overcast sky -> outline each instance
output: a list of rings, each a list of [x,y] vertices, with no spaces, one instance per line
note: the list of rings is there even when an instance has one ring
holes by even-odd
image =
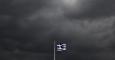
[[[115,15],[115,10],[114,5],[115,7],[115,1],[113,0],[70,0],[43,0],[1,0],[0,3],[0,34],[1,38],[0,39],[0,46],[2,55],[0,58],[0,60],[14,60],[12,59],[19,60],[51,60],[52,54],[53,42],[54,40],[67,41],[71,41],[70,45],[72,46],[71,52],[73,56],[64,56],[63,58],[59,58],[59,60],[107,60],[114,60],[115,58],[115,53],[114,48],[115,50],[114,43],[114,24],[115,20],[114,13]]]

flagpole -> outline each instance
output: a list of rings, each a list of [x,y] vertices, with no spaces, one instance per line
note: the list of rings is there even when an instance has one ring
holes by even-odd
[[[54,60],[56,60],[56,54],[55,47],[56,41],[54,39]]]

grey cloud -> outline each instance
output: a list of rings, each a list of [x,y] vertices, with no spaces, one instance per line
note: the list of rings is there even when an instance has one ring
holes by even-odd
[[[71,14],[66,15],[66,12],[62,9],[63,8],[56,5],[54,6],[53,7],[49,0],[47,1],[41,1],[44,3],[39,2],[42,0],[32,0],[34,1],[28,0],[23,0],[17,1],[19,0],[13,0],[12,4],[9,6],[13,8],[8,8],[7,12],[9,13],[5,12],[1,14],[5,14],[0,17],[1,21],[1,30],[0,29],[1,35],[0,41],[1,43],[1,52],[3,52],[1,57],[4,57],[0,59],[3,60],[9,60],[4,58],[5,57],[9,57],[10,60],[15,59],[16,60],[19,58],[23,58],[19,60],[22,60],[30,58],[30,60],[34,60],[38,59],[45,60],[52,60],[50,59],[52,56],[51,52],[52,50],[53,40],[60,40],[64,41],[66,40],[71,41],[72,49],[72,56],[64,56],[64,58],[62,59],[69,60],[76,60],[74,59],[81,60],[110,60],[115,59],[114,57],[114,53],[111,54],[111,52],[115,52],[113,51],[114,47],[114,19],[115,19],[113,11],[114,9],[112,5],[114,1],[113,0],[107,1],[105,1],[105,3],[101,3],[104,4],[100,7],[98,7],[100,4],[95,7],[93,7],[87,12],[81,13],[80,15],[76,15],[78,13],[76,13],[72,15]],[[98,18],[92,18],[92,16],[96,16]],[[79,16],[84,19],[81,19],[77,18],[76,17],[80,17]],[[110,14],[110,15],[106,17],[104,16],[108,14]],[[108,7],[106,6],[110,7],[110,10],[106,8]],[[105,8],[101,10],[101,8],[102,7]],[[85,18],[85,16],[87,17],[88,14],[88,18]],[[106,2],[108,2],[112,3],[110,4]],[[75,14],[75,17],[76,18],[73,17]],[[20,55],[24,55],[23,57]],[[11,57],[9,56],[10,54],[11,56]],[[68,18],[71,17],[73,18]],[[13,52],[8,52],[11,51]]]

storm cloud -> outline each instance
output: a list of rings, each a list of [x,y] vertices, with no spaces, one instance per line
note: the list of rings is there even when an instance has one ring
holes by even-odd
[[[77,3],[74,3],[70,1],[70,5],[69,2],[65,0],[39,0],[1,0],[0,3],[0,29],[0,54],[1,52],[0,59],[3,60],[53,60],[53,42],[54,40],[67,41],[71,41],[71,56],[69,55],[60,58],[57,60],[114,60],[115,58],[114,36],[114,26],[115,18],[114,14],[115,8],[114,10],[115,3],[114,5],[115,0],[88,0],[84,1],[82,0],[74,1]],[[69,53],[70,52],[66,53],[69,54]]]

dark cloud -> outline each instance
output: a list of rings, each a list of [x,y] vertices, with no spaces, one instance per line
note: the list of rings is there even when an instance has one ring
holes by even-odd
[[[52,52],[53,50],[53,42],[54,40],[67,41],[65,42],[70,41],[71,47],[70,52],[67,52],[68,55],[66,55],[62,57],[58,56],[59,58],[58,60],[105,60],[113,60],[115,59],[114,45],[114,18],[115,20],[114,13],[114,0],[108,0],[110,1],[105,0],[95,1],[89,1],[91,0],[86,1],[86,5],[85,7],[82,3],[78,8],[75,8],[75,10],[67,10],[63,7],[61,3],[55,3],[58,1],[52,0],[46,0],[48,1],[42,0],[5,0],[1,0],[2,5],[1,3],[0,11],[1,15],[0,16],[0,54],[1,52],[0,59],[3,60],[48,60],[52,60],[53,56]],[[81,19],[78,18],[80,17]]]
[[[86,12],[79,14],[74,12],[69,14],[72,14],[70,15],[68,14],[67,16],[73,19],[80,18],[80,19],[87,18],[93,18],[104,17],[111,16],[115,14],[115,7],[114,9],[115,4],[114,6],[115,1],[113,0],[108,0],[110,1],[106,0],[93,0],[93,2],[91,2],[91,5],[93,6],[87,7],[86,6],[84,10],[86,11]],[[82,4],[83,8],[85,5],[86,4]],[[90,3],[89,2],[89,4],[90,4]],[[88,10],[87,11],[87,9],[88,9]]]

